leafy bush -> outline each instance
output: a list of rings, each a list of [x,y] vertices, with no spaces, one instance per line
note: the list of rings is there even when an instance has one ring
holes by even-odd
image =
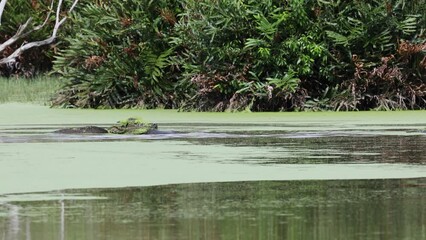
[[[105,4],[88,3],[72,16],[73,24],[73,32],[64,39],[69,44],[68,48],[62,50],[56,58],[54,68],[68,83],[65,89],[61,92],[56,100],[56,104],[69,106],[84,107],[158,107],[168,103],[172,97],[171,93],[173,73],[167,57],[173,52],[165,40],[172,30],[175,23],[176,5],[171,1],[159,1],[115,0]]]
[[[180,67],[183,73],[178,85],[183,89],[193,88],[187,103],[187,107],[203,110],[214,109],[218,110],[233,109],[278,110],[301,107],[306,96],[306,91],[300,88],[300,82],[313,77],[316,69],[320,68],[327,60],[326,50],[317,37],[315,26],[311,25],[306,10],[310,7],[300,0],[288,1],[244,1],[226,0],[213,2],[205,0],[187,1],[179,21],[175,26],[176,33],[170,42],[179,52],[173,59]]]
[[[332,82],[332,86],[337,84],[341,94],[335,94],[338,99],[342,94],[351,93],[340,101],[333,101],[332,109],[343,109],[350,110],[375,108],[382,109],[412,109],[425,107],[425,95],[426,91],[425,80],[425,66],[422,59],[426,62],[425,45],[426,40],[424,33],[426,26],[425,21],[426,1],[422,0],[414,1],[406,1],[402,0],[390,1],[356,1],[352,2],[324,1],[318,5],[318,20],[321,29],[325,30],[329,50],[333,57],[330,63],[332,74],[328,75],[327,80]]]
[[[81,107],[159,107],[222,111],[227,110],[347,110],[370,109],[416,109],[425,107],[426,41],[426,0],[370,0],[356,1],[322,0],[313,1],[299,0],[213,0],[158,1],[112,0],[105,4],[85,3],[73,17],[74,24],[70,34],[66,39],[69,47],[61,51],[55,62],[55,70],[67,80],[68,84],[58,97],[57,104]]]

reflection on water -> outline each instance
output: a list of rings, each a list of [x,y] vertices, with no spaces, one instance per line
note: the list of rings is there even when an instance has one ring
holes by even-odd
[[[232,147],[247,147],[270,148],[272,152],[281,153],[281,157],[277,154],[257,163],[280,164],[331,163],[405,163],[426,164],[426,135],[420,135],[404,136],[398,135],[394,136],[382,135],[346,135],[336,135],[332,136],[319,134],[308,136],[300,134],[291,137],[287,136],[285,138],[281,137],[267,135],[261,136],[253,136],[249,138],[238,138],[233,137],[221,138],[209,138],[189,139],[192,143],[204,145],[214,145],[221,144]],[[247,162],[252,162],[250,158]]]
[[[8,240],[27,239],[133,239],[296,239],[426,239],[426,178],[405,180],[321,181],[305,181],[283,182],[265,181],[249,182],[186,184],[136,188],[129,188],[98,190],[73,190],[77,194],[86,194],[100,198],[52,200],[47,193],[46,201],[19,201],[0,204],[0,239]]]

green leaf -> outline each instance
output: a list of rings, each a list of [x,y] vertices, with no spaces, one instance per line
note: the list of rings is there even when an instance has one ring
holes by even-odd
[[[261,47],[267,47],[268,45],[268,44],[265,40],[253,38],[248,38],[245,43],[244,48],[245,49],[251,49]]]
[[[343,36],[343,35],[333,31],[327,31],[329,30],[325,31],[328,37],[332,40],[334,44],[339,45],[343,45],[341,46],[348,47],[349,45],[349,39],[345,36]]]
[[[295,92],[299,84],[300,80],[299,78],[294,77],[292,73],[288,73],[282,77],[266,78],[266,79],[269,83],[270,84],[275,86],[275,88],[277,88],[283,91]]]

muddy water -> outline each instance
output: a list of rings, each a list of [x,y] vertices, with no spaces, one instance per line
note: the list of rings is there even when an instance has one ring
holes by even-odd
[[[180,113],[162,110],[150,111],[125,110],[115,111],[71,110],[51,109],[34,105],[2,104],[0,110],[0,239],[231,239],[426,239],[426,132],[426,112],[320,113]],[[137,116],[156,123],[166,134],[137,136],[115,135],[64,135],[52,133],[59,128],[73,126],[91,125],[106,126],[124,118]]]

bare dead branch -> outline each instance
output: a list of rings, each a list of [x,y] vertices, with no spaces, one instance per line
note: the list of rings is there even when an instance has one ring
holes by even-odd
[[[0,5],[0,24],[1,26],[1,21],[3,12],[6,4],[7,2],[7,0],[1,0]]]
[[[62,7],[63,0],[59,0],[56,10],[55,26],[54,27],[51,35],[49,38],[39,41],[25,43],[8,56],[0,60],[0,64],[10,64],[15,63],[17,58],[24,52],[34,47],[38,47],[51,44],[56,40],[58,30],[61,26],[66,20],[67,16],[60,18],[60,15]],[[0,53],[6,48],[14,43],[18,40],[23,38],[27,36],[33,32],[41,29],[45,26],[49,19],[51,14],[50,10],[45,20],[42,24],[31,29],[27,31],[26,30],[31,22],[33,18],[29,18],[25,24],[21,25],[14,36],[2,44],[0,46]],[[70,13],[74,9],[77,4],[79,0],[74,0],[73,4],[67,12]],[[51,0],[50,9],[53,9],[54,1],[55,0]],[[5,2],[8,0],[2,0],[2,3]]]
[[[42,29],[47,23],[51,15],[51,11],[53,8],[54,0],[51,0],[51,3],[49,11],[43,23],[27,31],[25,31],[28,27],[32,20],[32,18],[29,18],[26,22],[26,23],[20,26],[14,36],[5,42],[0,45],[0,52],[1,52],[9,46],[13,44],[18,40],[26,37],[33,32]]]
[[[27,28],[31,22],[32,20],[32,18],[29,18],[24,24],[20,26],[14,36],[9,39],[0,45],[0,52],[1,52],[9,46],[13,44],[18,40],[24,37],[26,36],[23,36],[28,34],[24,34],[24,32]]]

